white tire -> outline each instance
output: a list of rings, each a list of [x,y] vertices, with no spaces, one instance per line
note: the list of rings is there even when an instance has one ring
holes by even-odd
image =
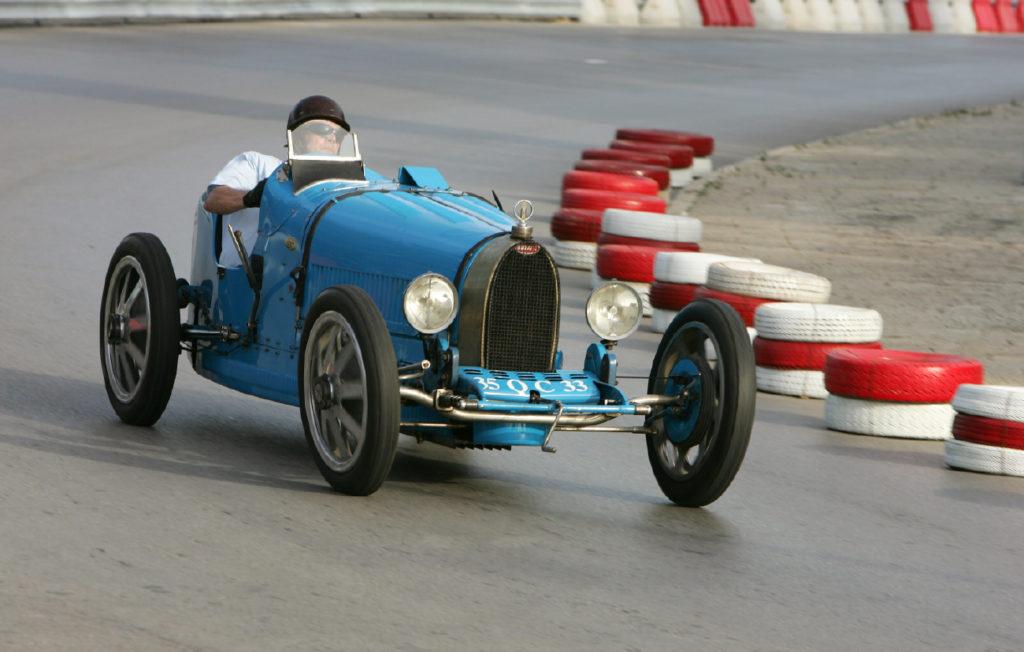
[[[779,369],[760,366],[756,366],[756,375],[757,389],[761,391],[776,394],[817,399],[824,399],[828,394],[824,384],[824,372],[816,370],[805,370]]]
[[[694,157],[693,164],[691,168],[693,177],[696,178],[705,176],[713,171],[713,164],[710,157]]]
[[[1024,450],[991,446],[952,439],[945,441],[945,463],[952,468],[987,473],[1024,477]]]
[[[654,332],[661,333],[665,332],[678,311],[668,309],[658,308],[652,308],[651,320],[651,327]]]
[[[955,413],[951,405],[944,403],[912,403],[852,398],[829,393],[825,403],[825,420],[827,428],[849,433],[899,438],[941,440],[949,439],[952,435],[952,424]]]
[[[706,286],[715,290],[746,296],[781,301],[812,303],[827,303],[832,286],[829,280],[820,276],[794,269],[762,263],[736,261],[712,263],[709,268]]]
[[[711,264],[717,262],[762,262],[758,259],[738,257],[706,252],[665,251],[658,253],[655,261],[654,276],[657,281],[698,285],[703,285],[707,282],[708,269]]]
[[[619,209],[605,209],[602,218],[602,232],[620,236],[669,242],[688,242],[699,243],[702,235],[702,223],[699,219],[687,216]]]
[[[957,389],[952,401],[952,406],[956,411],[977,416],[1006,421],[1024,422],[1024,387],[969,384],[961,384]]]
[[[682,188],[689,184],[696,176],[693,166],[686,168],[671,168],[669,172],[670,176],[670,185],[674,188]],[[694,159],[694,164],[696,164],[697,158]]]
[[[560,267],[587,270],[593,269],[596,261],[597,243],[589,242],[562,240],[555,240],[553,244],[548,248],[556,264]]]
[[[861,343],[876,342],[882,340],[883,322],[881,314],[872,309],[828,304],[798,303],[785,302],[763,304],[755,310],[754,323],[762,337],[774,340],[805,342],[848,343]]]

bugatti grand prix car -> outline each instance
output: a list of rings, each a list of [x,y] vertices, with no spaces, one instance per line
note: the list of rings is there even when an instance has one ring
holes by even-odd
[[[527,222],[533,207],[521,201],[510,216],[495,202],[451,188],[434,168],[403,167],[392,180],[364,167],[355,138],[351,150],[340,156],[292,156],[265,182],[256,244],[247,252],[237,231],[221,237],[223,216],[196,210],[190,280],[177,279],[162,241],[150,233],[130,233],[112,255],[103,288],[99,340],[105,387],[114,411],[126,423],[148,427],[158,421],[171,395],[180,352],[186,352],[195,371],[210,380],[245,393],[299,407],[308,445],[323,477],[335,490],[361,496],[377,491],[390,471],[400,434],[453,447],[496,449],[533,445],[549,452],[554,431],[631,433],[645,436],[653,474],[666,497],[683,506],[703,506],[717,499],[731,483],[744,457],[753,422],[755,391],[753,352],[743,323],[731,307],[713,300],[697,300],[678,312],[654,353],[646,395],[629,398],[617,387],[614,344],[634,331],[642,316],[641,297],[628,285],[612,281],[592,291],[584,315],[597,338],[586,351],[583,369],[564,369],[558,342],[561,300],[558,268]],[[220,263],[225,248],[232,247],[242,266]],[[608,422],[631,414],[634,425],[616,426]]]

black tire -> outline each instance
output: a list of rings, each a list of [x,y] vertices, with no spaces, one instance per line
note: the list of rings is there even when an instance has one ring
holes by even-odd
[[[114,252],[106,274],[101,305],[99,341],[101,361],[107,395],[114,410],[124,422],[138,426],[151,426],[160,418],[168,403],[175,381],[179,351],[180,319],[177,295],[177,284],[170,259],[159,238],[149,233],[134,233],[125,237]]]
[[[733,480],[745,455],[754,419],[756,392],[755,363],[750,339],[743,322],[736,311],[726,303],[711,299],[699,299],[684,307],[676,316],[664,334],[657,351],[649,379],[648,394],[678,393],[691,380],[696,378],[695,399],[678,411],[668,410],[657,412],[646,422],[657,429],[657,433],[647,435],[649,460],[660,488],[669,499],[682,506],[697,507],[709,504],[721,496]],[[670,379],[673,369],[684,378]]]
[[[364,290],[353,286],[336,286],[324,290],[313,303],[305,320],[299,364],[299,399],[306,439],[319,470],[333,489],[350,495],[369,495],[378,489],[389,473],[395,457],[400,423],[400,404],[397,362],[386,324],[378,308]]]

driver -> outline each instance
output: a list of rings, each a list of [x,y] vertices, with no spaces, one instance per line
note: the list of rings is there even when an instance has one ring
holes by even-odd
[[[228,224],[241,233],[246,250],[251,252],[257,236],[260,202],[266,178],[283,162],[276,157],[253,151],[246,151],[233,158],[210,182],[203,205],[208,212],[232,217],[223,221],[222,252],[219,263],[226,266],[237,266],[241,263],[231,243]],[[350,127],[339,104],[332,99],[322,95],[313,95],[300,100],[288,115],[287,130],[293,134],[291,140],[295,155],[314,154],[337,155],[345,142],[350,143]]]

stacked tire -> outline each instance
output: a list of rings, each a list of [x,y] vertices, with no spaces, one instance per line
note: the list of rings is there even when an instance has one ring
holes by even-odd
[[[599,236],[593,282],[597,285],[605,280],[616,279],[632,285],[641,295],[644,300],[644,314],[649,317],[652,313],[650,294],[654,275],[655,261],[660,252],[698,252],[702,231],[702,222],[694,217],[614,209],[607,209],[604,215]]]
[[[876,310],[841,305],[782,302],[762,305],[756,309],[754,321],[757,334],[753,341],[758,389],[764,392],[824,400],[828,395],[825,385],[824,372],[827,356],[832,352],[847,348],[881,349],[883,323],[881,315]]]
[[[853,349],[847,348],[828,353],[825,366],[825,387],[829,393],[825,403],[825,420],[827,428],[848,433],[900,438],[945,440],[950,437],[954,414],[951,402],[959,387],[965,384],[980,384],[983,380],[983,367],[978,361],[960,356],[895,350]]]
[[[945,441],[945,461],[950,468],[989,473],[1024,477],[1024,387],[994,386],[975,384],[962,384],[951,401],[955,414],[952,426],[952,438]]]
[[[713,168],[711,158],[714,148],[714,139],[709,136],[697,133],[660,129],[632,128],[617,129],[615,139],[621,143],[632,143],[633,145],[619,145],[619,147],[634,147],[638,144],[648,146],[654,145],[663,147],[688,148],[690,154],[676,152],[673,167],[675,169],[673,187],[679,187],[696,177],[706,176]],[[685,164],[688,157],[690,164]]]
[[[600,233],[603,212],[609,208],[616,208],[661,213],[666,210],[666,201],[659,196],[658,182],[644,176],[632,176],[584,170],[573,170],[564,175],[562,184],[561,207],[551,218],[551,231],[556,241],[550,250],[558,266],[588,270],[592,269],[596,260],[597,240]]]
[[[696,291],[706,283],[709,265],[718,262],[762,262],[756,259],[736,257],[716,253],[684,251],[661,251],[656,255],[653,272],[654,279],[650,287],[650,301],[652,308],[652,328],[655,332],[664,333],[677,312],[694,299]]]
[[[826,278],[790,268],[749,261],[715,262],[709,266],[706,284],[695,292],[695,298],[712,298],[722,300],[735,308],[748,327],[755,327],[755,309],[764,304],[782,301],[808,303],[826,303],[831,293],[831,282]]]

